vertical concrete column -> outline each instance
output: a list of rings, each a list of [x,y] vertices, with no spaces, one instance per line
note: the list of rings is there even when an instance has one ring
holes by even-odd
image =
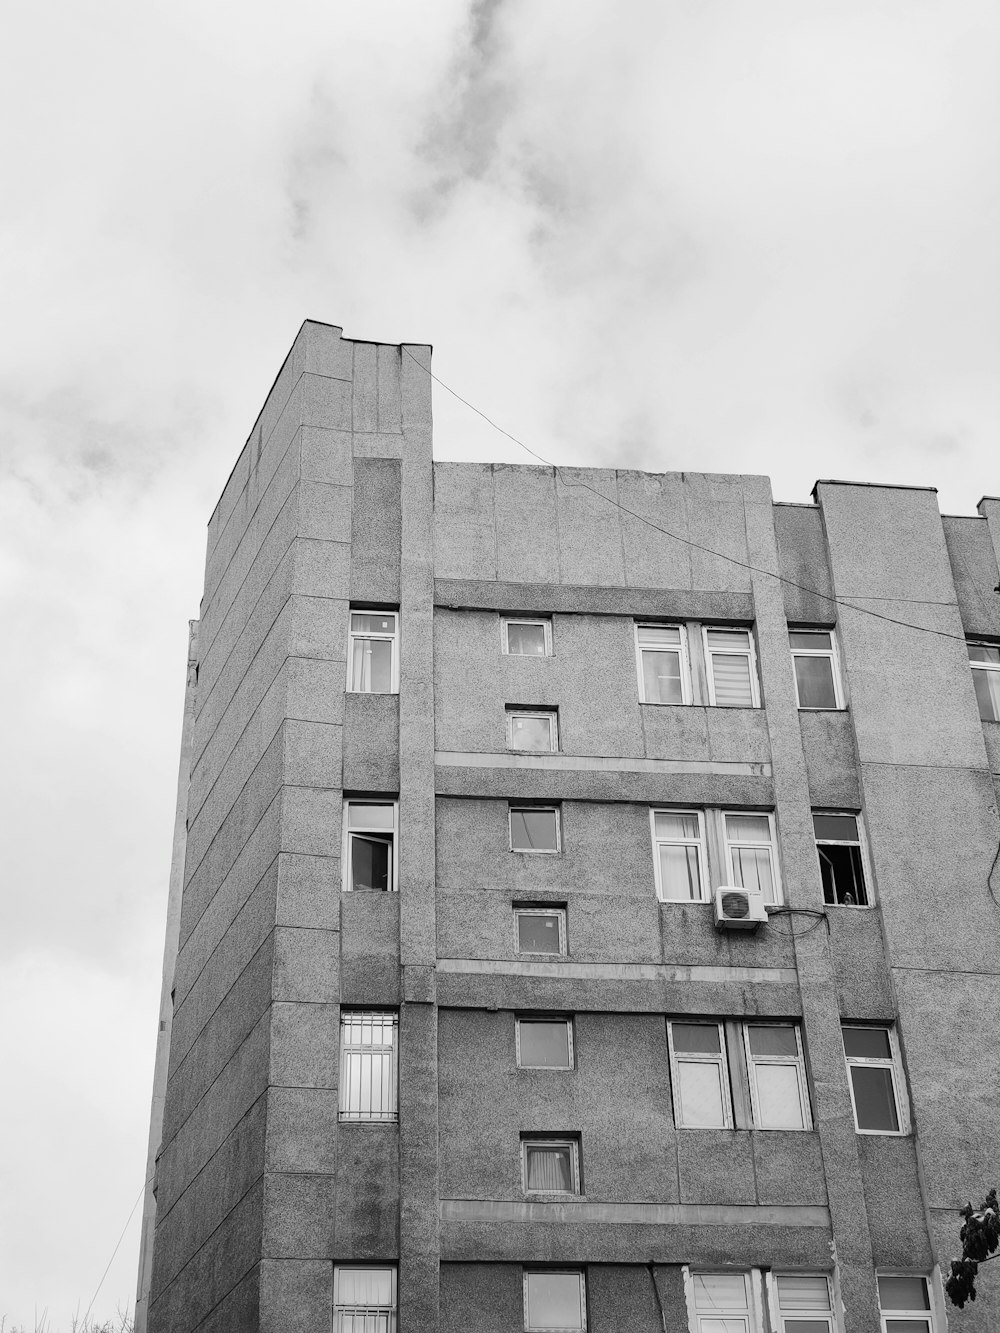
[[[998,566],[1000,566],[1000,497],[992,496],[985,496],[978,502],[977,509],[980,515],[986,519],[997,560]]]
[[[403,438],[402,501],[400,732],[400,953],[402,976],[399,1095],[401,1216],[400,1220],[399,1297],[401,1326],[430,1333],[438,1327],[439,1251],[437,1052],[437,1017],[435,999],[436,934],[433,649],[433,490],[431,444],[430,348],[424,347],[399,348],[399,374]]]
[[[808,915],[775,917],[767,929],[793,931],[805,1037],[813,1085],[813,1112],[821,1146],[833,1232],[838,1239],[836,1252],[849,1329],[878,1329],[879,1316],[869,1229],[843,1052],[835,970],[825,924]],[[786,905],[818,912],[823,909],[822,885],[815,848],[806,767],[801,743],[782,585],[776,577],[754,572],[752,577],[762,688],[771,747],[777,823]],[[767,478],[746,478],[745,507],[749,562],[761,570],[780,570],[770,488]]]

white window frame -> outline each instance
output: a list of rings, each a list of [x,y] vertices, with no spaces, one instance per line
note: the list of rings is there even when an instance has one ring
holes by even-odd
[[[710,706],[721,707],[760,707],[760,693],[754,633],[752,629],[744,626],[702,625],[702,636]],[[720,705],[716,703],[713,658],[714,653],[731,656],[743,656],[747,657],[750,682],[751,702],[747,705]],[[745,633],[749,641],[746,651],[730,648],[710,648],[708,636],[713,632]]]
[[[515,1016],[515,1031],[516,1065],[518,1069],[533,1069],[564,1072],[571,1072],[575,1067],[574,1030],[573,1018],[556,1015],[536,1014]],[[522,1062],[521,1029],[522,1023],[532,1024],[533,1023],[564,1024],[567,1030],[568,1063],[564,1065],[527,1065]]]
[[[398,800],[375,798],[351,797],[343,800],[342,863],[343,867],[342,888],[343,892],[353,892],[353,834],[387,836],[391,838],[389,884],[386,892],[398,892],[399,817]],[[350,822],[351,806],[382,806],[391,808],[393,814],[392,829],[359,825],[353,827]]]
[[[970,656],[969,662],[970,670],[974,672],[979,671],[996,675],[998,684],[1000,687],[1000,663],[981,662],[973,661]],[[968,648],[978,647],[997,650],[1000,645],[982,640],[967,640]],[[981,721],[1000,721],[1000,705],[995,709],[995,716],[991,718],[981,718]]]
[[[509,847],[511,852],[520,855],[559,855],[562,850],[561,823],[561,809],[559,804],[535,805],[528,803],[519,803],[511,800],[508,804],[508,823]],[[513,844],[513,838],[512,815],[516,811],[553,812],[555,820],[556,845],[554,849],[542,848],[515,848]]]
[[[890,1058],[848,1056],[845,1047],[844,1051],[855,1129],[858,1134],[880,1137],[906,1137],[910,1134],[909,1110],[895,1024],[841,1020],[841,1028],[865,1028],[887,1032],[890,1049]],[[852,1067],[889,1069],[898,1125],[898,1130],[878,1129],[862,1129],[859,1124],[852,1071]]]
[[[521,1137],[521,1177],[522,1191],[527,1197],[554,1196],[569,1198],[581,1196],[580,1150],[578,1139],[564,1135],[527,1134]],[[528,1184],[528,1165],[527,1154],[530,1147],[539,1148],[570,1148],[572,1190],[549,1190],[529,1189]]]
[[[692,678],[690,658],[687,639],[687,627],[684,623],[668,622],[636,621],[634,625],[634,636],[639,702],[652,706],[669,707],[688,706],[692,704]],[[644,628],[665,629],[674,629],[679,632],[680,640],[679,645],[680,675],[682,698],[679,703],[662,703],[646,699],[642,660],[642,651],[672,651],[672,649],[650,644],[644,646],[641,642],[641,632]]]
[[[933,1333],[938,1324],[935,1315],[937,1303],[936,1298],[936,1286],[931,1275],[921,1272],[878,1269],[876,1273],[876,1280],[882,1333],[888,1333],[888,1323],[902,1320],[919,1320],[926,1323],[928,1333]],[[883,1278],[918,1278],[923,1280],[928,1301],[928,1308],[912,1310],[895,1309],[883,1310],[881,1303],[881,1294],[878,1290],[878,1281]]]
[[[667,807],[659,806],[650,808],[650,824],[654,865],[654,875],[657,898],[663,902],[697,903],[711,901],[713,889],[710,883],[707,850],[705,810],[697,808]],[[697,846],[699,874],[701,887],[701,897],[697,899],[667,897],[663,886],[659,850],[661,844],[667,846]],[[697,840],[665,838],[658,836],[656,826],[656,815],[697,815],[699,835]]]
[[[340,1333],[344,1326],[344,1322],[341,1316],[345,1314],[352,1316],[352,1323],[357,1316],[366,1317],[365,1328],[369,1327],[368,1320],[384,1316],[388,1333],[395,1333],[397,1312],[397,1270],[395,1265],[354,1264],[334,1265],[334,1333]],[[368,1306],[346,1305],[340,1301],[340,1290],[341,1272],[373,1271],[389,1273],[391,1277],[391,1302],[389,1306],[382,1305]],[[377,1328],[374,1322],[370,1327]]]
[[[842,903],[825,904],[825,906],[845,907],[849,910],[869,910],[873,905],[873,885],[861,812],[845,810],[811,809],[812,816],[826,816],[849,817],[854,819],[858,838],[854,841],[826,838],[821,839],[814,833],[814,841],[817,847],[817,857],[819,846],[857,846],[859,850],[864,890],[866,899],[865,903],[848,904]]]
[[[731,1130],[734,1126],[732,1093],[726,1035],[724,1023],[715,1021],[702,1021],[695,1017],[675,1017],[667,1020],[668,1049],[670,1064],[674,1121],[676,1127],[704,1130],[714,1128],[707,1126],[688,1126],[680,1119],[681,1111],[680,1089],[681,1085],[680,1063],[701,1063],[714,1065],[720,1069],[724,1124],[715,1128]],[[675,1052],[672,1027],[676,1023],[714,1028],[719,1032],[720,1049],[718,1054],[707,1052]]]
[[[580,1268],[558,1268],[554,1267],[545,1269],[533,1268],[522,1269],[523,1287],[524,1324],[525,1333],[585,1333],[587,1325],[586,1279],[584,1270]],[[568,1325],[556,1327],[535,1325],[530,1322],[529,1295],[529,1278],[535,1274],[572,1275],[578,1277],[580,1293],[581,1324],[573,1326]]]
[[[776,1132],[802,1132],[811,1130],[813,1125],[801,1030],[799,1023],[773,1021],[765,1018],[741,1019],[742,1032],[750,1095],[752,1121],[755,1129]],[[757,1066],[778,1066],[795,1069],[802,1124],[798,1126],[771,1127],[762,1125],[757,1082]],[[796,1043],[796,1055],[787,1057],[753,1054],[750,1043],[750,1027],[777,1027],[793,1030]]]
[[[543,657],[547,658],[553,656],[553,642],[552,621],[551,617],[510,615],[501,617],[501,650],[504,655],[533,658],[532,654],[511,653],[509,646],[508,629],[509,625],[534,625],[543,627],[545,649]]]
[[[400,616],[399,611],[388,611],[376,608],[351,606],[348,615],[347,677],[346,692],[351,693],[384,693],[380,691],[369,691],[354,689],[352,685],[352,673],[354,653],[355,641],[388,641],[391,645],[391,662],[390,671],[391,681],[390,694],[399,694]],[[393,618],[394,626],[392,633],[353,631],[352,624],[354,615],[372,615]]]
[[[725,870],[728,877],[724,882],[730,885],[738,884],[733,855],[733,850],[737,848],[763,848],[765,844],[746,841],[738,838],[730,839],[727,816],[766,817],[769,828],[769,842],[774,892],[774,902],[766,905],[777,906],[782,904],[783,896],[775,817],[774,812],[745,809],[729,809],[721,809],[722,825],[722,834],[725,862]]]
[[[689,1322],[690,1333],[701,1333],[703,1319],[728,1319],[745,1321],[748,1333],[763,1333],[768,1327],[765,1317],[762,1276],[759,1269],[692,1268],[684,1264],[682,1271]],[[712,1308],[706,1309],[698,1305],[696,1294],[696,1278],[713,1276],[742,1277],[745,1285],[746,1303],[744,1308],[713,1304]]]
[[[833,1312],[834,1290],[831,1274],[827,1272],[779,1271],[768,1270],[765,1275],[768,1303],[772,1318],[771,1323],[776,1333],[785,1333],[785,1320],[817,1322],[826,1321],[829,1333],[837,1333],[837,1323]],[[793,1309],[782,1308],[780,1297],[780,1284],[782,1280],[792,1278],[824,1279],[827,1290],[827,1304],[825,1309],[804,1306]]]
[[[515,753],[536,754],[557,753],[559,749],[559,732],[558,709],[535,709],[523,707],[507,707],[506,712],[507,748]],[[514,745],[513,732],[513,721],[515,717],[543,718],[549,721],[550,746],[548,750],[520,749]]]
[[[338,1116],[339,1122],[350,1124],[385,1124],[398,1122],[398,1046],[399,1020],[396,1011],[380,1010],[345,1010],[341,1010],[340,1029],[340,1042]],[[346,1105],[350,1087],[347,1071],[349,1058],[352,1053],[388,1054],[390,1067],[389,1100],[391,1109],[373,1114],[370,1107],[367,1113]],[[388,1027],[392,1034],[391,1041],[354,1045],[345,1038],[350,1026],[380,1023],[383,1034]]]
[[[515,954],[539,960],[567,956],[568,951],[567,940],[567,909],[562,906],[532,906],[515,904],[513,908]],[[545,953],[522,950],[520,946],[518,924],[521,915],[526,916],[557,916],[559,928],[559,953],[545,952]]]
[[[829,634],[831,648],[815,649],[793,648],[789,642],[789,649],[792,660],[797,708],[801,711],[832,711],[843,710],[846,705],[841,672],[837,634],[834,627],[788,625],[788,635],[796,633]],[[799,656],[806,657],[821,657],[830,659],[833,679],[835,702],[834,708],[818,708],[801,704],[798,695],[798,679],[795,669],[794,659]]]

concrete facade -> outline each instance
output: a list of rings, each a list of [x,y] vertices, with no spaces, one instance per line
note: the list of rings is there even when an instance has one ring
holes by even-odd
[[[168,939],[162,1060],[154,1093],[155,1195],[147,1200],[138,1316],[148,1333],[330,1333],[338,1266],[394,1268],[400,1333],[518,1333],[526,1328],[524,1273],[581,1272],[590,1333],[695,1329],[690,1273],[728,1272],[829,1275],[836,1327],[879,1330],[878,1272],[925,1276],[935,1333],[946,1327],[938,1274],[958,1248],[958,1209],[997,1180],[1000,1041],[991,1001],[1000,981],[1000,870],[988,881],[999,842],[1000,722],[980,720],[965,640],[1000,643],[1000,500],[984,499],[978,517],[942,516],[929,490],[819,481],[811,505],[775,504],[765,477],[432,463],[429,348],[351,342],[332,326],[304,324],[210,520],[206,582],[191,671],[174,925]],[[716,929],[712,904],[658,898],[649,812],[662,806],[704,812],[706,869],[720,883],[722,811],[771,813],[782,901],[756,933]],[[376,1123],[342,1118],[340,1020],[354,1010],[397,1016],[398,1118]],[[696,1018],[725,1024],[731,1117],[728,1127],[685,1127],[668,1046],[668,1022]],[[780,1020],[798,1032],[808,1129],[763,1128],[739,1035],[750,1020]],[[398,893],[344,892],[344,797],[398,802]],[[858,1133],[841,1024],[891,1031],[902,1133]],[[813,825],[814,810],[856,813],[863,831],[868,906],[825,902]],[[398,692],[347,692],[350,609],[398,612]],[[695,703],[641,702],[635,625],[686,626]],[[710,706],[702,625],[751,629],[760,706]],[[843,693],[839,708],[799,709],[788,626],[834,631]],[[562,1196],[526,1191],[521,1144],[533,1135],[573,1142],[579,1185]],[[516,1022],[534,1014],[569,1018],[574,1052],[569,1069],[519,1067]],[[561,848],[550,856],[510,851],[508,810],[519,803],[559,807]],[[515,909],[563,911],[565,952],[546,958],[518,949]],[[524,754],[507,746],[511,707],[557,713],[558,749]],[[1000,1278],[985,1268],[979,1302],[947,1319],[971,1333],[1000,1329]],[[548,620],[550,655],[501,652],[504,615]],[[768,1296],[746,1333],[780,1333],[780,1314]]]

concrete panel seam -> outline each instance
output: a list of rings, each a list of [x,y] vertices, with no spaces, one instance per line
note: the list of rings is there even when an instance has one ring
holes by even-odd
[[[263,1088],[259,1095],[230,1130],[220,1145],[198,1169],[187,1183],[184,1190],[177,1196],[169,1209],[162,1211],[158,1208],[157,1213],[157,1228],[170,1215],[195,1182],[210,1165],[240,1127],[251,1115],[262,1099],[266,1096],[267,1090]],[[258,1176],[245,1193],[262,1177]]]
[[[434,763],[443,767],[521,769],[560,771],[586,771],[695,774],[771,777],[771,763],[721,760],[658,759],[557,754],[532,754],[513,752],[496,753],[435,751]]]

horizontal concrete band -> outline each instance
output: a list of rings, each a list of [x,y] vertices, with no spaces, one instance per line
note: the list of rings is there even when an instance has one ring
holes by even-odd
[[[437,961],[436,968],[439,973],[482,974],[528,977],[565,978],[595,980],[644,980],[660,982],[736,982],[795,983],[798,977],[794,968],[762,968],[730,966],[563,962],[466,959],[444,958]]]
[[[444,752],[435,751],[435,764],[442,767],[526,769],[556,771],[583,771],[724,775],[756,777],[770,777],[771,763],[751,763],[740,761],[726,761],[585,756],[552,753],[534,754],[511,752],[495,753]]]
[[[568,585],[482,580],[436,579],[434,585],[434,604],[452,609],[475,609],[525,613],[555,613],[667,617],[686,620],[730,621],[746,624],[755,620],[754,599],[751,593],[725,590],[669,589],[641,587],[614,587],[594,585]]]
[[[724,1225],[832,1228],[829,1208],[819,1205],[726,1205],[578,1202],[556,1203],[480,1200],[441,1199],[440,1204],[440,1220],[470,1222],[585,1223],[595,1224],[622,1223],[657,1225],[715,1226]]]

